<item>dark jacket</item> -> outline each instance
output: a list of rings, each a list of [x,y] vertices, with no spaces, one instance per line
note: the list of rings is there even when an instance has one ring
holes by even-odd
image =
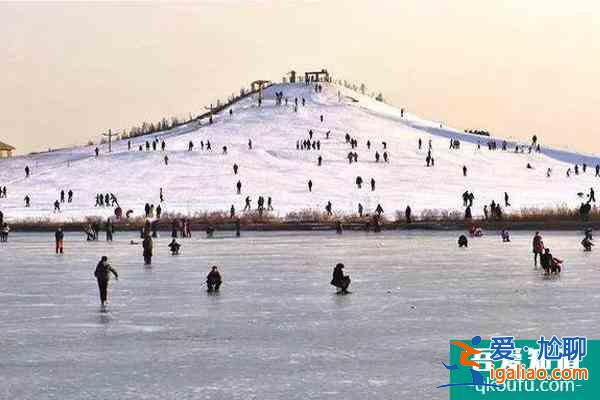
[[[118,274],[116,270],[110,266],[111,265],[107,262],[100,261],[97,265],[96,270],[95,268],[94,276],[99,280],[104,281],[108,281],[110,278],[110,273],[111,273],[117,278],[118,278]]]
[[[144,239],[142,244],[143,248],[143,255],[146,256],[152,256],[153,254],[153,242],[150,236],[146,236]]]
[[[335,267],[333,272],[333,276],[331,281],[331,285],[338,286],[342,284],[344,280],[344,276],[342,268]]]
[[[209,284],[214,283],[218,283],[222,282],[221,276],[219,272],[217,271],[210,271],[206,278],[206,279]]]
[[[55,233],[55,239],[58,243],[58,241],[62,241],[64,238],[64,232],[62,231],[58,231],[58,229]]]

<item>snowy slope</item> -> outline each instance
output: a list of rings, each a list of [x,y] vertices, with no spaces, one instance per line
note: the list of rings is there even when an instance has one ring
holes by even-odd
[[[142,215],[145,202],[158,204],[159,187],[165,194],[164,212],[192,215],[200,211],[228,210],[233,203],[237,211],[243,208],[245,195],[251,196],[253,208],[259,195],[272,197],[276,213],[282,216],[291,211],[322,209],[329,200],[337,212],[355,213],[359,202],[371,212],[380,202],[389,218],[410,204],[416,216],[423,209],[462,210],[461,193],[468,189],[476,195],[474,214],[481,214],[483,205],[493,200],[502,201],[505,190],[511,197],[513,211],[529,206],[580,205],[576,192],[586,192],[598,182],[593,170],[597,160],[590,157],[546,148],[543,154],[514,154],[512,145],[508,152],[487,150],[485,137],[465,134],[409,114],[400,119],[400,110],[332,84],[324,84],[323,93],[315,94],[311,87],[300,84],[274,85],[265,91],[263,105],[259,108],[255,97],[242,100],[233,106],[233,117],[226,111],[216,117],[213,125],[193,123],[159,135],[165,142],[170,165],[165,166],[161,151],[139,152],[136,147],[154,136],[132,138],[133,150],[128,152],[126,140],[113,143],[113,153],[107,153],[107,146],[101,146],[100,158],[94,158],[94,147],[81,147],[20,157],[0,162],[0,186],[8,185],[8,199],[0,199],[0,207],[9,221],[33,218],[56,220],[79,220],[87,216],[112,216],[112,208],[94,208],[96,192],[114,192],[124,210],[133,209],[136,215]],[[308,129],[313,129],[316,139],[321,140],[321,150],[296,151],[296,141],[308,138]],[[64,205],[60,213],[52,213],[53,203],[58,198],[60,189],[72,189],[75,194],[73,203]],[[346,157],[351,147],[343,140],[346,132],[358,140],[358,163],[348,164]],[[585,174],[567,178],[564,172],[576,162],[592,165]],[[375,151],[383,152],[382,141],[387,142],[391,163],[374,163]],[[428,139],[433,143],[434,168],[424,167]],[[281,91],[291,100],[288,106],[275,106],[275,91]],[[307,104],[293,113],[293,97],[306,98]],[[461,140],[461,150],[448,150],[450,136]],[[200,151],[200,140],[211,140],[212,152]],[[32,208],[25,209],[23,199],[27,193],[32,197]],[[356,176],[361,176],[365,183],[360,191],[354,183]],[[236,195],[235,186],[238,179],[243,182],[242,195]],[[32,168],[32,177],[25,179],[23,169],[27,164]],[[236,177],[231,169],[234,162],[240,165],[240,173]],[[376,190],[371,192],[368,182],[373,177],[376,181]],[[307,182],[310,178],[314,182],[313,193],[307,191]],[[196,144],[193,153],[186,150],[190,139]],[[462,164],[468,166],[468,177],[462,177]],[[319,153],[323,158],[323,167],[316,166]],[[553,168],[552,178],[546,178],[546,168]],[[423,139],[423,150],[417,150],[418,138]],[[365,146],[368,139],[374,144],[369,152]],[[222,154],[221,146],[228,146],[228,154]],[[253,141],[253,150],[246,147],[249,139]],[[330,140],[325,139],[326,130],[331,130]],[[534,166],[533,170],[524,168],[528,162]],[[476,142],[481,140],[482,148],[478,151]]]

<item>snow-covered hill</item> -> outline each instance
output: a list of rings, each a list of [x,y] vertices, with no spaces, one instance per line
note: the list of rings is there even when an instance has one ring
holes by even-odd
[[[193,123],[162,134],[132,138],[132,150],[128,151],[127,140],[114,142],[112,154],[107,152],[107,146],[100,146],[100,157],[94,157],[94,147],[81,147],[0,161],[0,186],[8,186],[8,198],[0,200],[0,207],[8,221],[27,219],[80,220],[87,216],[110,216],[114,211],[110,208],[94,207],[96,193],[115,193],[123,210],[133,209],[136,216],[143,215],[144,203],[159,204],[159,188],[163,187],[165,198],[162,208],[166,212],[191,215],[200,211],[228,210],[232,204],[241,212],[245,196],[250,196],[255,209],[257,196],[272,197],[275,213],[284,216],[287,212],[308,209],[323,209],[328,201],[332,201],[334,212],[355,213],[360,202],[368,213],[380,203],[389,218],[410,204],[416,216],[423,209],[463,210],[461,195],[467,189],[475,194],[474,214],[481,214],[483,205],[493,200],[504,202],[504,191],[510,195],[512,212],[528,206],[552,207],[560,205],[577,206],[581,202],[576,193],[587,192],[600,181],[594,177],[597,159],[563,151],[543,148],[542,154],[514,153],[514,144],[510,142],[508,151],[489,151],[486,146],[487,138],[463,133],[408,113],[401,117],[400,110],[333,84],[324,84],[321,94],[305,84],[281,84],[265,89],[262,106],[258,108],[256,96],[235,103],[231,117],[227,110],[216,116],[213,125]],[[74,191],[74,203],[63,204],[60,213],[53,213],[53,205],[61,189]],[[138,151],[138,147],[155,136],[166,142],[166,151]],[[310,128],[314,131],[313,140],[320,140],[320,150],[296,150],[296,142],[307,139]],[[348,164],[347,155],[351,149],[344,139],[346,132],[358,141],[358,163]],[[566,177],[566,170],[574,164],[588,163],[587,172]],[[375,162],[375,152],[384,153],[382,142],[386,142],[390,163]],[[425,159],[430,138],[435,167],[425,167]],[[275,92],[282,92],[289,100],[289,105],[275,105]],[[449,150],[449,137],[461,140],[460,150]],[[200,141],[211,142],[212,151],[200,150]],[[358,175],[364,179],[363,189],[358,189],[354,181]],[[25,209],[23,199],[29,193],[32,207]],[[238,178],[242,183],[242,195],[235,194]],[[25,179],[24,167],[30,165],[32,176]],[[299,100],[298,112],[294,112],[294,100],[297,96]],[[239,164],[239,175],[234,175],[232,165]],[[369,183],[373,177],[377,187],[372,192]],[[462,165],[468,167],[468,176],[463,178]],[[194,151],[188,151],[188,141],[194,141]],[[308,179],[314,183],[312,193],[307,188]],[[323,157],[323,166],[316,165],[319,154]],[[546,178],[547,168],[553,169],[552,177]],[[170,158],[167,166],[163,160],[165,153]],[[420,137],[423,143],[421,151],[417,145]],[[253,150],[248,149],[248,140],[252,140]],[[368,139],[372,144],[370,151],[366,145]],[[227,154],[223,154],[222,146],[227,146]],[[534,169],[525,168],[529,162]]]

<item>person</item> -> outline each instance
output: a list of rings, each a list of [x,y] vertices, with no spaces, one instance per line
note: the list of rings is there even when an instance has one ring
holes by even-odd
[[[118,274],[116,270],[108,263],[108,259],[106,256],[102,256],[101,260],[97,265],[94,274],[97,280],[99,289],[101,305],[103,307],[105,307],[107,302],[107,291],[111,273],[113,274],[116,280],[118,280]]]
[[[30,170],[29,166],[25,166],[25,170],[26,178],[29,178],[30,174]]]
[[[464,164],[462,168],[463,174],[463,176],[466,177],[467,175],[467,168]]]
[[[62,227],[60,227],[56,230],[55,235],[55,250],[56,254],[63,254],[63,249],[64,233]]]
[[[73,192],[74,191],[70,190],[68,192],[68,201],[66,202],[71,203],[72,203],[73,197]]]
[[[362,218],[363,214],[364,209],[362,204],[360,203],[358,203],[358,212],[360,218],[361,216]]]
[[[312,192],[312,188],[313,184],[312,180],[309,180],[308,182],[308,186],[309,192]]]
[[[542,237],[539,232],[536,232],[533,239],[532,244],[534,256],[534,268],[537,268],[537,260],[539,255],[541,260],[541,256],[543,253],[544,249],[544,245],[542,239]]]
[[[4,222],[0,231],[0,242],[2,242],[6,243],[8,239],[8,235],[10,231],[10,226],[7,224],[9,223]]]
[[[233,166],[234,175],[237,175],[239,168],[239,166],[235,163]]]
[[[238,195],[242,193],[241,192],[242,185],[241,181],[238,180],[237,185],[236,183],[237,193]]]
[[[105,223],[106,233],[106,241],[110,241],[111,242],[113,241],[113,237],[114,227],[112,222],[110,218],[107,218],[106,225]]]
[[[344,264],[338,263],[334,268],[333,272],[333,276],[330,284],[338,288],[337,294],[345,294],[349,293],[347,289],[351,282],[351,280],[349,276],[343,274]]]
[[[208,274],[206,278],[207,291],[210,293],[211,292],[219,292],[220,287],[222,283],[222,278],[218,270],[217,266],[212,266],[211,270]]]
[[[409,224],[412,222],[411,215],[412,215],[412,211],[410,206],[408,204],[405,210],[405,215],[406,223]]]
[[[459,236],[458,240],[458,244],[459,248],[466,247],[468,247],[468,241],[467,237],[463,234]]]
[[[146,232],[142,244],[144,261],[145,265],[150,265],[153,254],[153,241],[149,233],[150,232]]]
[[[335,222],[335,227],[337,235],[338,234],[342,234],[343,232],[343,230],[341,222],[339,220]]]
[[[589,198],[588,202],[593,202],[597,201],[595,199],[595,192],[593,188],[591,186],[589,194]]]
[[[585,250],[587,252],[592,251],[592,246],[594,246],[593,242],[586,236],[582,241],[581,243],[584,248],[584,252]]]
[[[60,202],[63,203],[65,202],[65,192],[66,191],[62,190],[60,192]]]
[[[382,204],[378,204],[375,210],[375,212],[379,215],[377,216],[381,216],[382,213],[384,213],[384,211],[381,205]]]
[[[209,226],[206,229],[206,237],[208,238],[212,238],[214,234],[215,230],[213,227]]]
[[[510,236],[509,232],[505,229],[504,228],[501,232],[501,235],[503,242],[510,242]]]
[[[507,192],[504,193],[505,207],[510,207],[509,196]]]
[[[465,214],[464,219],[466,220],[470,220],[472,219],[472,215],[471,206],[467,206],[465,210]]]
[[[178,255],[180,250],[181,246],[176,240],[174,237],[168,246],[171,252],[171,255]]]
[[[57,199],[54,203],[54,212],[60,212],[60,204],[58,200]]]

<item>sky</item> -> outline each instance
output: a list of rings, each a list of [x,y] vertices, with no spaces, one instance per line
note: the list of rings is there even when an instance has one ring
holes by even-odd
[[[19,154],[78,144],[97,139],[110,128],[118,132],[145,121],[202,113],[208,104],[225,99],[258,78],[279,81],[291,68],[300,71],[326,68],[337,78],[365,84],[369,90],[383,93],[386,101],[425,117],[461,129],[484,129],[505,137],[527,140],[535,133],[543,143],[590,153],[600,153],[600,78],[600,4],[594,1],[514,0],[492,1],[485,0],[321,1],[264,1],[214,0],[197,2],[0,3],[0,127],[0,140],[15,145]]]

